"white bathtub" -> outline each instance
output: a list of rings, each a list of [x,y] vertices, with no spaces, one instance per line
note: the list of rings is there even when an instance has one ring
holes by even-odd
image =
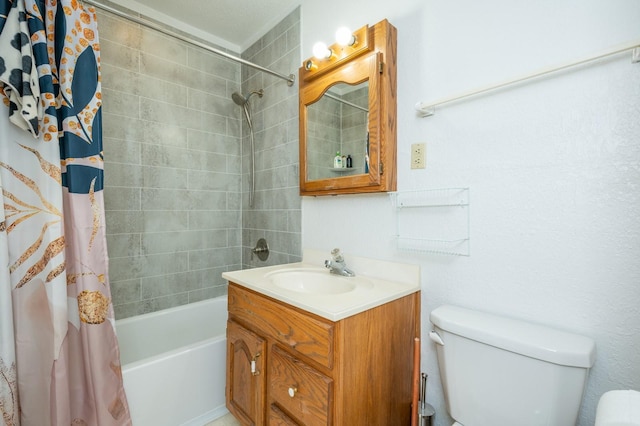
[[[225,377],[227,298],[226,296],[115,321],[120,348],[124,385],[134,426],[176,426],[180,425],[201,426],[227,413],[225,406]]]

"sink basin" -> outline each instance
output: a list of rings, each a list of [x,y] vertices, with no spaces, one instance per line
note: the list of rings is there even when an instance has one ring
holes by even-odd
[[[355,277],[343,277],[335,275],[331,275],[328,271],[320,270],[282,270],[268,274],[267,277],[276,287],[287,290],[302,293],[319,295],[320,294],[332,295],[346,293],[353,291],[364,281]]]
[[[348,256],[348,263],[358,274],[354,277],[345,277],[331,273],[323,265],[328,256],[326,251],[321,251],[305,249],[302,262],[225,272],[222,275],[226,280],[300,309],[317,315],[331,321],[338,321],[347,317],[414,293],[420,290],[420,266],[404,264],[352,256]]]

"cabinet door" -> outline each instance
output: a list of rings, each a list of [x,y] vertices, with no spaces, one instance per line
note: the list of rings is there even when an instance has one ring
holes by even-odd
[[[236,323],[230,320],[227,324],[227,367],[226,390],[226,405],[230,412],[245,425],[264,425],[265,389],[266,384],[265,355],[266,344],[264,339]]]

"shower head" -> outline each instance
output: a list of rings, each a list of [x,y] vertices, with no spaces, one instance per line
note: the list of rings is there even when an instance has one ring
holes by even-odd
[[[263,91],[261,88],[260,90],[252,91],[250,93],[243,97],[239,92],[234,92],[232,95],[232,99],[236,104],[240,106],[244,106],[249,100],[252,95],[256,94],[260,97],[264,96],[263,95]]]
[[[235,92],[232,94],[232,98],[235,103],[240,106],[242,106],[245,104],[246,100],[242,95],[237,92]]]

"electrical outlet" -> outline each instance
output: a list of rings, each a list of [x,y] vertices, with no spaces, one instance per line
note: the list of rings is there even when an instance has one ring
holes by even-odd
[[[426,168],[426,143],[417,143],[411,145],[411,169],[422,169]]]

